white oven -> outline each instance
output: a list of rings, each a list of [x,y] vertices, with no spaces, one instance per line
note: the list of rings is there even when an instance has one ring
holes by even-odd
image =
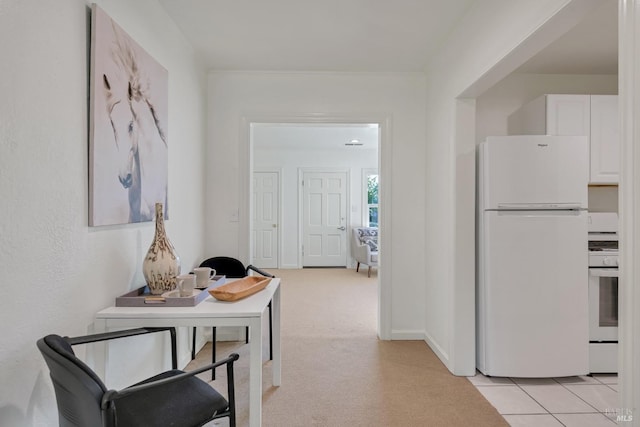
[[[590,373],[617,373],[618,346],[618,242],[617,227],[618,219],[616,213],[590,213],[589,218],[589,362]]]
[[[618,268],[589,268],[589,302],[590,342],[618,342]]]

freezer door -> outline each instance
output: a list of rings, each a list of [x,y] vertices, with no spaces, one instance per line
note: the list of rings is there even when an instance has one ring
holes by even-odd
[[[576,206],[587,209],[589,163],[588,138],[580,136],[505,136],[503,137],[489,137],[479,147],[479,187],[480,209],[521,209],[538,204],[545,208],[572,208]]]
[[[482,215],[480,284],[478,290],[479,338],[478,368],[487,375],[514,377],[550,377],[588,374],[588,272],[587,215],[585,211],[537,212],[511,212],[489,211]]]

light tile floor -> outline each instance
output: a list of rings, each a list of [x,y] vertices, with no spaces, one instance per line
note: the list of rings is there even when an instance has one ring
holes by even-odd
[[[487,377],[478,372],[475,377],[468,377],[469,380],[499,412],[511,426],[522,427],[574,427],[610,427],[616,425],[615,419],[619,413],[618,409],[617,375],[600,375],[558,378],[531,379]]]

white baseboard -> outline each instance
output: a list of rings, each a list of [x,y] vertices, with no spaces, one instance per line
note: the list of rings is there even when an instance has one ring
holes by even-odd
[[[449,370],[451,371],[449,364],[449,356],[447,352],[439,345],[436,342],[429,334],[425,332],[423,338],[424,340],[436,355]]]
[[[391,340],[424,340],[425,335],[424,331],[416,330],[392,330],[391,335]]]
[[[184,369],[191,361],[191,354],[190,350],[188,351],[181,352],[181,353],[178,359],[178,369]]]
[[[296,264],[284,264],[280,266],[279,269],[299,269],[299,266]]]
[[[218,327],[216,333],[217,337],[217,341],[241,341],[245,340],[245,327]],[[209,340],[212,338],[209,336]]]
[[[245,327],[216,327],[216,335],[217,341],[238,341],[245,340]],[[212,340],[212,328],[208,327],[198,327],[196,347],[197,350],[201,349],[204,344]]]

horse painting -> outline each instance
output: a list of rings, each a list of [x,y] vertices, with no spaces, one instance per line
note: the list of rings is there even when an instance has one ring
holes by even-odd
[[[155,216],[155,204],[159,202],[165,205],[164,217],[168,218],[167,213],[168,149],[166,133],[167,101],[167,73],[98,7],[94,5],[95,31],[94,35],[95,57],[92,81],[94,117],[92,149],[92,194],[91,225],[100,225],[151,221]]]

